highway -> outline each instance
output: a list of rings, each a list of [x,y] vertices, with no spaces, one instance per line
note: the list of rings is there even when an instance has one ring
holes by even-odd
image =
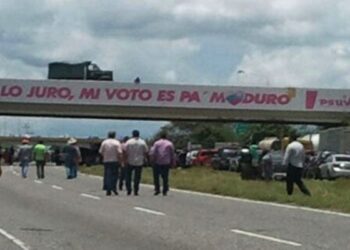
[[[46,167],[46,179],[38,181],[35,177],[35,167],[31,167],[28,179],[21,179],[19,167],[3,167],[3,175],[0,179],[0,250],[57,249],[85,249],[89,250],[132,249],[250,249],[350,249],[350,214],[334,213],[296,207],[257,202],[175,190],[170,190],[168,196],[153,196],[152,186],[142,185],[139,196],[126,196],[125,192],[119,192],[119,196],[106,197],[102,189],[102,178],[80,174],[76,180],[66,180],[63,167]]]

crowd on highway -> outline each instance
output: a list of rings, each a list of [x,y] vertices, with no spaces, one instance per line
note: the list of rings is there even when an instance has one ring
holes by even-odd
[[[117,186],[121,191],[125,182],[127,196],[133,193],[136,197],[139,193],[139,187],[142,174],[142,168],[147,162],[151,163],[153,169],[154,191],[154,195],[159,195],[161,192],[165,197],[169,190],[169,168],[176,166],[176,158],[174,145],[167,137],[167,133],[161,133],[159,139],[154,142],[150,149],[146,143],[140,136],[139,130],[133,130],[130,139],[127,135],[121,142],[116,137],[116,132],[112,131],[108,132],[108,136],[101,144],[99,150],[104,167],[103,184],[103,188],[107,196],[118,195]],[[39,141],[35,146],[31,144],[30,136],[24,135],[20,145],[14,154],[14,158],[18,159],[22,177],[27,178],[28,173],[31,161],[35,161],[36,169],[37,178],[41,179],[45,178],[45,166],[49,156],[47,148],[43,141]],[[62,152],[67,179],[73,179],[77,178],[79,164],[82,158],[77,139],[70,137]],[[162,186],[160,183],[160,178],[162,181]]]

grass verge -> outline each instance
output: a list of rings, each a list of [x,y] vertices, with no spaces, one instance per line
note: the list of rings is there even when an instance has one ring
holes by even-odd
[[[228,196],[237,197],[255,200],[297,205],[343,212],[350,213],[350,179],[340,179],[333,181],[304,180],[307,186],[312,193],[312,197],[308,197],[302,194],[296,186],[294,188],[294,193],[291,197],[287,195],[285,189],[285,182],[274,181],[270,182],[241,180],[239,174],[225,171],[217,171],[204,167],[195,167],[187,169],[172,169],[170,173],[170,187],[174,188],[201,192]],[[89,174],[98,175],[102,176],[103,170],[101,165],[89,167],[81,167],[80,171]],[[148,167],[143,169],[142,179],[142,183],[153,184],[152,169]]]

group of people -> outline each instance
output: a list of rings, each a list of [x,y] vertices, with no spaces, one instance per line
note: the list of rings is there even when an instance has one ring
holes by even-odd
[[[169,169],[176,165],[176,158],[174,145],[167,137],[166,133],[162,133],[157,141],[154,142],[153,146],[149,149],[145,141],[141,138],[139,130],[133,130],[131,138],[127,137],[121,142],[116,138],[116,132],[112,131],[108,132],[108,138],[101,143],[99,150],[104,167],[103,184],[103,189],[108,197],[113,194],[118,195],[117,185],[121,191],[125,180],[127,196],[133,193],[136,197],[139,193],[143,165],[144,166],[149,163],[153,166],[154,188],[154,195],[159,195],[161,192],[165,197],[169,190]],[[41,179],[45,178],[45,165],[49,156],[47,149],[42,140],[33,147],[30,143],[30,136],[24,136],[16,153],[16,158],[18,159],[22,177],[27,178],[30,162],[35,161],[37,169],[37,178]],[[77,178],[78,166],[82,159],[79,147],[75,138],[70,138],[62,150],[67,179],[73,179]],[[161,190],[160,179],[162,179],[163,186]]]
[[[21,169],[21,175],[23,178],[27,178],[29,167],[29,165],[31,161],[35,161],[37,171],[36,171],[38,180],[39,179],[41,179],[45,178],[45,174],[44,169],[45,164],[48,159],[48,152],[46,147],[43,142],[44,141],[40,141],[33,147],[30,143],[30,137],[25,135],[22,139],[21,144],[18,148],[17,152],[15,153],[20,165]]]
[[[126,188],[127,196],[133,193],[136,197],[139,193],[143,165],[144,166],[149,163],[153,166],[154,191],[154,195],[158,195],[162,192],[165,197],[169,190],[169,172],[170,168],[176,165],[176,158],[174,145],[167,137],[166,133],[161,133],[160,138],[154,142],[153,146],[149,149],[145,141],[141,138],[139,130],[133,130],[130,138],[126,136],[122,142],[116,139],[116,132],[112,131],[108,133],[108,138],[102,142],[99,150],[104,166],[103,189],[108,197],[113,194],[118,195],[117,185],[122,191],[124,179]],[[291,136],[291,142],[286,149],[282,165],[287,167],[286,187],[288,195],[292,195],[294,183],[298,186],[303,193],[310,196],[310,192],[302,181],[302,171],[305,158],[304,146],[298,141],[296,136]],[[21,170],[21,174],[23,178],[27,177],[30,162],[34,160],[36,164],[37,172],[37,178],[41,179],[45,178],[45,165],[49,155],[43,141],[41,141],[33,147],[30,144],[30,137],[24,136],[16,154]],[[78,167],[81,160],[81,154],[75,138],[70,138],[63,150],[67,179],[73,179],[77,177]],[[269,169],[265,169],[265,176],[271,176]],[[163,184],[162,191],[160,184],[161,177]],[[264,157],[262,161],[267,161]],[[0,175],[2,174],[0,165]]]
[[[145,164],[150,162],[153,167],[154,187],[154,195],[158,195],[162,192],[165,197],[169,190],[169,169],[176,164],[175,148],[172,142],[167,139],[166,133],[162,133],[159,139],[154,143],[150,150],[145,141],[140,136],[140,132],[137,130],[132,130],[132,138],[125,138],[121,144],[116,138],[116,133],[112,131],[108,133],[108,138],[102,142],[99,152],[102,156],[104,167],[103,188],[106,192],[106,195],[109,196],[113,193],[118,196],[117,186],[119,180],[119,188],[121,191],[124,177],[127,195],[131,195],[133,193],[136,197],[139,193],[139,187],[142,174],[142,169]],[[163,186],[162,191],[160,185],[160,177],[163,182]]]

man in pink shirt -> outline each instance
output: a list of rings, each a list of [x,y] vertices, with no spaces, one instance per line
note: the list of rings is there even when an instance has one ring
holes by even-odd
[[[153,172],[155,191],[154,195],[160,194],[160,188],[159,177],[161,176],[163,183],[163,188],[162,192],[165,197],[169,189],[168,178],[169,174],[169,170],[171,167],[176,165],[176,159],[174,146],[171,141],[167,139],[167,135],[164,131],[160,136],[160,139],[156,141],[153,145],[151,149],[150,154],[151,161],[153,165]]]
[[[114,131],[108,132],[108,138],[103,141],[100,147],[99,152],[103,158],[104,169],[103,188],[106,192],[106,196],[110,196],[112,191],[115,195],[119,195],[116,189],[117,185],[119,168],[120,168],[122,160],[122,147],[120,142],[116,138],[115,140],[116,134]]]

